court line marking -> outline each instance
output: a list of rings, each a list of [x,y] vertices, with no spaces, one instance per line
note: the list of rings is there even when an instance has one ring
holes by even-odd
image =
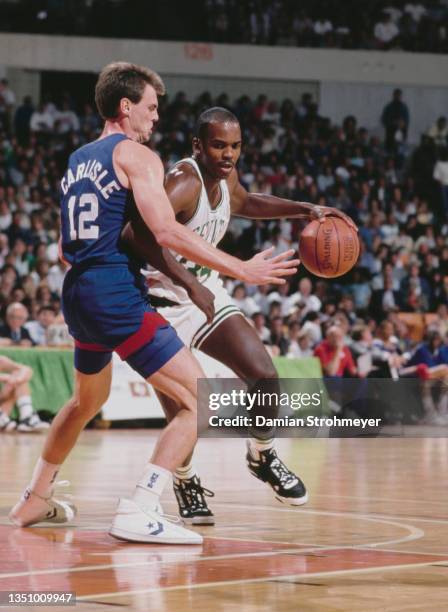
[[[438,504],[447,506],[447,499],[443,500],[430,500],[408,499],[381,498],[376,497],[372,498],[359,496],[341,495],[336,495],[313,493],[311,497],[322,497],[334,499],[352,499],[362,501],[366,501],[370,502],[375,501],[383,502],[400,503],[418,503],[427,505],[432,504],[436,505]]]
[[[448,519],[424,517],[418,517],[407,515],[382,514],[374,513],[368,515],[364,514],[359,514],[355,512],[341,512],[333,514],[336,516],[344,516],[348,517],[365,516],[370,516],[376,518],[398,520],[404,519],[412,521],[425,522],[437,524],[448,524]],[[221,506],[231,511],[232,507],[247,508],[257,508],[277,512],[312,513],[328,514],[330,511],[313,509],[300,507],[293,509],[269,506],[252,506],[244,505],[232,502],[213,502],[215,507]],[[76,496],[76,499],[85,499],[91,501],[99,501],[112,500],[116,502],[119,496],[102,496],[96,497],[95,496]],[[171,506],[175,506],[175,500],[166,500],[163,505]],[[400,504],[406,500],[390,500],[383,497],[383,501],[395,501]],[[367,501],[376,501],[369,498],[361,498],[353,497],[353,499],[359,499]],[[6,525],[10,525],[10,522],[0,522],[0,524]],[[341,496],[339,497],[352,498],[349,496]],[[314,497],[320,495],[312,495]]]
[[[316,578],[346,575],[366,574],[368,573],[386,571],[408,569],[415,569],[420,567],[437,566],[445,564],[445,561],[437,562],[426,562],[410,564],[388,565],[369,568],[358,568],[343,570],[336,570],[320,572],[312,572],[289,575],[259,578],[224,581],[218,581],[207,583],[191,584],[166,587],[143,589],[121,592],[97,593],[90,595],[78,596],[76,601],[84,601],[94,598],[97,600],[101,598],[124,597],[132,595],[138,595],[156,592],[166,592],[179,590],[209,588],[227,586],[248,584],[252,583],[273,582],[284,580],[308,580]]]
[[[369,543],[363,545],[372,547],[385,546],[421,539],[426,534],[423,530],[412,525],[390,520],[380,515],[369,515],[357,513],[336,512],[319,510],[305,509],[300,508],[300,514],[305,514],[329,516],[349,518],[365,521],[391,525],[410,532],[408,536],[391,540]],[[275,512],[288,513],[297,513],[297,509],[287,508],[272,508],[268,506],[249,505],[239,504],[232,504],[232,508],[239,509],[264,510],[270,510]],[[214,503],[216,507],[223,506],[227,507],[226,503]]]

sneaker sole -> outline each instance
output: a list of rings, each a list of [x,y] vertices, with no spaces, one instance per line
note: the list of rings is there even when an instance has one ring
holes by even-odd
[[[184,524],[202,526],[208,526],[215,525],[215,521],[214,516],[207,516],[203,517],[198,517],[186,518],[180,517]]]
[[[287,505],[292,506],[299,506],[303,505],[307,503],[309,498],[308,493],[305,494],[305,495],[299,498],[290,498],[282,497],[278,495],[275,495],[275,498],[280,502]]]
[[[128,541],[145,543],[164,544],[201,545],[203,541],[202,536],[198,536],[198,541],[187,541],[183,538],[180,537],[176,538],[175,537],[167,539],[154,536],[138,534],[113,527],[109,530],[109,534],[116,539]]]

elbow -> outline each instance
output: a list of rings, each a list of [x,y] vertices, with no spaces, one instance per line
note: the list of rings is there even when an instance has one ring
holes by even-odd
[[[153,230],[154,236],[156,241],[160,247],[172,248],[174,240],[173,241],[174,235],[171,226],[166,227],[162,227],[156,231]]]

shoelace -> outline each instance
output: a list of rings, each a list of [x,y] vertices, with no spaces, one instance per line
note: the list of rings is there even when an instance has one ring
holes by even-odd
[[[285,486],[291,484],[297,480],[297,477],[285,466],[286,465],[277,458],[276,456],[270,464],[271,471],[279,478],[281,486]]]
[[[188,501],[190,501],[188,498],[191,495],[191,502],[201,509],[207,506],[204,496],[210,497],[214,497],[215,493],[210,490],[203,487],[198,479],[190,479],[188,480],[182,481],[180,486],[181,490],[184,494]]]

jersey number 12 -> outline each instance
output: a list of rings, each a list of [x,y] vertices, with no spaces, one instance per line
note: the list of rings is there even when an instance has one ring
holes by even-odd
[[[96,195],[92,193],[85,193],[79,199],[79,203],[78,207],[83,210],[79,211],[78,222],[78,230],[75,226],[75,216],[76,196],[71,196],[68,202],[68,207],[70,231],[70,240],[85,239],[97,239],[99,235],[99,226],[91,223],[97,219],[99,211],[98,199]],[[86,227],[86,223],[90,224]]]

